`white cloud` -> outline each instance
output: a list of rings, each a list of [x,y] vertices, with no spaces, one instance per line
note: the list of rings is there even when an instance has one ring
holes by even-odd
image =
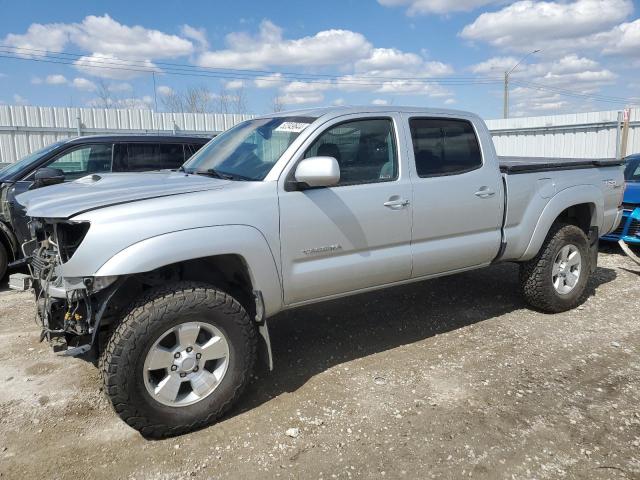
[[[455,12],[470,11],[482,6],[494,3],[499,3],[501,0],[458,0],[454,1],[450,0],[377,0],[382,5],[392,7],[406,7],[408,16],[432,14],[445,14]]]
[[[236,80],[231,80],[226,82],[225,84],[225,88],[229,90],[235,90],[240,89],[244,87],[244,82],[243,80],[235,79]]]
[[[377,99],[372,100],[371,104],[379,106],[384,106],[389,104],[388,100],[376,98]]]
[[[31,78],[31,84],[35,85],[39,85],[43,83],[43,79],[39,77],[36,76]]]
[[[85,78],[79,77],[75,78],[74,78],[72,82],[72,86],[77,89],[87,91],[95,91],[97,87],[96,86],[93,82]]]
[[[444,102],[445,105],[451,105],[456,103],[456,100],[453,98],[447,98]]]
[[[346,104],[346,100],[343,98],[336,98],[332,103],[332,105],[337,106],[342,106]]]
[[[175,93],[173,89],[170,87],[165,85],[161,85],[156,88],[158,94],[165,97],[171,95]]]
[[[29,101],[25,98],[18,94],[14,94],[13,97],[14,104],[19,105],[29,105]]]
[[[48,75],[45,80],[45,84],[46,83],[50,85],[62,85],[67,83],[67,80],[65,76],[60,74],[54,74],[52,75]]]
[[[402,77],[411,76],[430,77],[449,74],[453,72],[453,68],[449,65],[436,61],[426,61],[420,56],[414,53],[403,52],[397,49],[383,48],[375,48],[369,57],[358,61],[355,65],[356,72],[365,73],[373,76]]]
[[[508,50],[529,51],[539,47],[545,51],[575,49],[575,43],[570,42],[571,39],[581,39],[608,29],[622,21],[633,12],[633,3],[629,0],[578,0],[567,2],[522,0],[507,6],[498,11],[483,13],[472,23],[464,27],[460,34],[465,40],[482,41]]]
[[[79,24],[73,24],[71,39],[73,43],[88,51],[99,52],[129,59],[171,58],[188,55],[193,52],[193,43],[176,35],[167,34],[158,30],[150,29],[140,26],[126,26],[112,19],[109,15],[97,16],[89,15]]]
[[[603,54],[620,54],[633,56],[638,58],[640,50],[640,18],[632,22],[620,24],[609,31],[594,35],[592,39],[593,43],[602,47]]]
[[[268,75],[259,77],[254,80],[254,85],[258,88],[272,88],[277,87],[283,84],[283,77],[281,73],[276,73]]]
[[[102,16],[89,15],[78,23],[70,23],[32,24],[24,34],[9,34],[2,40],[2,44],[18,48],[46,50],[51,51],[62,51],[70,43],[79,49],[93,53],[79,59],[76,64],[79,69],[87,74],[108,78],[132,78],[144,73],[98,67],[107,67],[106,63],[117,63],[128,68],[157,69],[152,61],[156,59],[174,58],[192,54],[195,46],[189,39],[136,25],[132,26],[123,25],[106,14]],[[39,53],[31,50],[20,50],[18,54],[31,58]],[[182,28],[192,36],[199,31]]]
[[[336,29],[321,31],[314,35],[291,40],[283,38],[282,29],[268,20],[264,20],[260,25],[258,34],[254,36],[245,33],[235,32],[226,36],[227,49],[205,52],[197,60],[198,65],[205,67],[218,68],[236,68],[241,67],[247,69],[263,68],[270,65],[284,66],[288,65],[309,66],[342,64],[367,57],[371,50],[372,46],[362,34],[347,30]]]
[[[129,92],[133,91],[133,86],[130,84],[126,82],[119,82],[117,83],[113,83],[108,85],[107,89],[111,92],[116,93]]]
[[[197,28],[186,24],[181,26],[181,32],[183,36],[192,40],[197,43],[200,48],[205,49],[209,47],[209,43],[207,37],[205,28]]]
[[[502,73],[510,69],[517,64],[519,60],[518,58],[509,56],[510,57],[494,57],[480,63],[471,66],[470,69],[473,73],[482,74],[487,74]]]
[[[58,52],[63,50],[69,40],[70,25],[58,23],[46,24],[32,23],[24,34],[16,34],[10,33],[2,40],[2,44],[8,46],[26,49],[20,55],[28,57],[39,53],[30,49],[41,50],[46,50]]]
[[[279,102],[285,105],[300,104],[317,104],[321,103],[324,99],[324,95],[322,93],[312,92],[301,92],[297,93],[284,94],[278,97]]]
[[[134,78],[146,72],[155,71],[160,73],[160,69],[149,60],[131,61],[133,60],[123,60],[111,54],[95,53],[88,56],[83,56],[74,62],[75,67],[86,74],[105,78],[125,80]]]

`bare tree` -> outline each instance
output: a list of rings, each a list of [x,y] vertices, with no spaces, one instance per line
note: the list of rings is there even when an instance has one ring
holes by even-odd
[[[246,95],[244,87],[241,87],[235,90],[235,94],[233,95],[232,100],[233,113],[241,114],[245,114],[247,111],[246,99]]]
[[[111,91],[107,83],[102,79],[96,80],[96,92],[97,100],[96,102],[98,107],[104,108],[108,109],[114,107],[114,99]]]
[[[231,104],[230,97],[229,93],[227,89],[221,86],[217,99],[217,109],[219,113],[225,114],[230,113]]]
[[[206,113],[214,111],[214,96],[208,87],[202,85],[187,88],[184,92],[180,92],[172,91],[164,95],[161,100],[165,109],[171,112],[198,113]]]
[[[272,112],[281,112],[284,108],[284,106],[279,95],[276,94],[272,99],[272,103],[271,106]]]

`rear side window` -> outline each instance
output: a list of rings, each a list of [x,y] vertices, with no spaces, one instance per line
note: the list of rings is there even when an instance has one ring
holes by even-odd
[[[126,145],[127,156],[123,166],[123,170],[133,172],[166,169],[175,169],[179,167],[184,163],[185,157],[182,144],[176,144],[166,143],[158,144],[154,143],[150,144],[146,143],[131,143]]]
[[[482,167],[482,159],[479,144],[474,130],[470,122],[464,120],[419,118],[411,118],[410,123],[410,128],[418,177],[425,177],[460,174]]]
[[[185,161],[187,160],[201,148],[204,144],[185,144]]]
[[[185,160],[185,156],[182,144],[160,144],[159,148],[158,163],[158,169],[175,169],[181,166]]]
[[[157,169],[157,164],[158,144],[133,143],[127,145],[127,155],[125,163],[123,167],[125,171],[141,171]]]

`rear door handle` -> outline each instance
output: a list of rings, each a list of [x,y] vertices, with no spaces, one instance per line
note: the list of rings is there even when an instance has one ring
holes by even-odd
[[[494,196],[495,192],[491,190],[487,187],[481,187],[476,193],[475,191],[475,195],[480,198],[489,198]]]
[[[409,205],[410,204],[409,200],[405,199],[397,198],[399,199],[395,199],[384,202],[383,206],[393,209],[398,209],[403,208]]]

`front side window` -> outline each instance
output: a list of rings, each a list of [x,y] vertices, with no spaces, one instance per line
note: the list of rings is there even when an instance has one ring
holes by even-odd
[[[0,171],[0,181],[7,179],[11,179],[21,173],[28,172],[30,168],[38,164],[43,157],[65,143],[65,141],[60,141],[47,146],[22,158],[17,162],[10,165],[1,170]]]
[[[482,159],[479,144],[473,128],[470,122],[463,120],[423,118],[413,118],[409,121],[417,172],[419,177],[425,177],[460,174],[482,167]]]
[[[390,181],[397,178],[397,158],[395,146],[393,124],[391,119],[369,119],[345,122],[331,127],[320,135],[306,152],[303,158],[308,158],[316,156],[328,156],[336,159],[340,167],[340,181],[338,185],[349,185],[367,183]]]
[[[59,169],[63,171],[67,179],[76,179],[90,174],[110,172],[112,163],[112,152],[113,148],[112,144],[94,144],[80,147],[67,152],[56,158],[53,162],[48,164],[47,167]]]
[[[311,117],[285,117],[264,118],[246,121],[217,136],[198,151],[184,166],[185,172],[215,176],[231,179],[256,181],[263,180],[284,152],[308,125],[316,119]]]

